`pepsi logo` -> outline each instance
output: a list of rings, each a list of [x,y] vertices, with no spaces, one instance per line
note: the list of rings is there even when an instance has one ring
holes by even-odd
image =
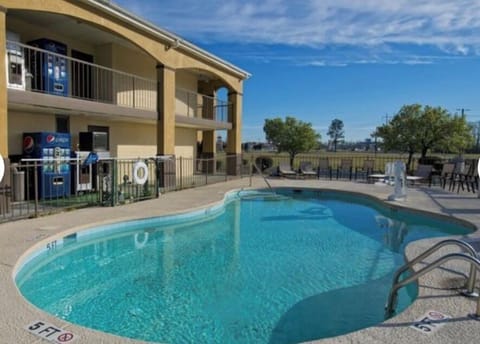
[[[23,147],[25,152],[28,153],[32,152],[34,147],[34,140],[32,136],[25,136],[23,142]]]
[[[46,143],[53,143],[55,140],[55,136],[51,134],[49,134],[46,138]]]

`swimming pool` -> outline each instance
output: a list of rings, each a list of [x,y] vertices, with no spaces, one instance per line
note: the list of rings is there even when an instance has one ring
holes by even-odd
[[[250,343],[288,343],[339,335],[381,322],[393,272],[403,263],[403,249],[408,242],[426,237],[472,233],[472,229],[453,223],[386,206],[369,198],[329,191],[285,190],[278,191],[283,197],[258,196],[243,192],[229,194],[226,204],[188,214],[127,222],[90,229],[49,242],[49,246],[38,250],[17,269],[16,282],[22,294],[35,305],[54,315],[74,323],[123,336],[151,341],[178,343],[185,342]],[[404,289],[400,299],[400,310],[405,308],[415,296],[416,288]]]

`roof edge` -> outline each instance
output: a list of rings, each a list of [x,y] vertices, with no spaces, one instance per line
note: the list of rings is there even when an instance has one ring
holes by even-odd
[[[167,41],[177,48],[180,47],[193,54],[227,70],[244,80],[250,78],[251,74],[240,68],[214,55],[173,33],[161,28],[117,5],[107,0],[80,0],[80,1],[105,12],[115,17],[163,40]]]

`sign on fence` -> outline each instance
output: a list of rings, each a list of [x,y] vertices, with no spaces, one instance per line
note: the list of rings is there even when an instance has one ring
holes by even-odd
[[[0,182],[1,182],[4,176],[5,170],[5,166],[3,158],[1,154],[0,155]]]

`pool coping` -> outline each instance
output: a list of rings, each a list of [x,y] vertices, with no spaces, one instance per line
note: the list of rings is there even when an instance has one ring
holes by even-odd
[[[38,309],[29,303],[19,294],[12,277],[19,261],[33,251],[35,246],[47,244],[52,235],[63,236],[94,226],[115,223],[121,221],[172,214],[179,214],[208,208],[223,203],[227,192],[250,187],[248,179],[242,179],[163,195],[158,199],[112,208],[89,208],[42,217],[0,224],[0,280],[4,287],[0,288],[0,321],[6,326],[1,335],[7,342],[26,343],[44,342],[27,332],[23,327],[35,320],[44,320],[75,333],[79,338],[74,343],[146,343],[119,337],[65,322]],[[460,279],[448,269],[467,273],[465,264],[447,263],[447,269],[437,270],[419,279],[419,297],[410,307],[400,314],[381,324],[337,337],[314,341],[316,343],[399,343],[418,342],[427,343],[476,342],[480,334],[480,322],[466,317],[475,310],[475,301],[457,296],[450,288],[458,285]],[[396,207],[406,208],[416,212],[422,208],[441,217],[455,216],[460,221],[470,223],[478,229],[480,225],[480,207],[475,208],[480,202],[474,195],[463,194],[455,200],[456,194],[440,192],[436,198],[426,194],[429,189],[415,188],[409,191],[408,201],[404,203],[386,201],[391,188],[361,183],[318,180],[286,180],[281,179],[270,182],[276,187],[291,187],[360,193]],[[412,323],[430,309],[442,312],[453,317],[444,326],[433,334],[428,336],[409,327]],[[406,259],[411,259],[442,238],[420,240],[412,243],[405,250]],[[451,198],[450,201],[464,211],[445,211],[446,208],[438,205],[442,197]],[[260,178],[254,178],[252,188],[264,188],[265,184]],[[478,230],[468,238],[480,240],[480,235]],[[473,202],[475,206],[469,211],[466,205]]]

